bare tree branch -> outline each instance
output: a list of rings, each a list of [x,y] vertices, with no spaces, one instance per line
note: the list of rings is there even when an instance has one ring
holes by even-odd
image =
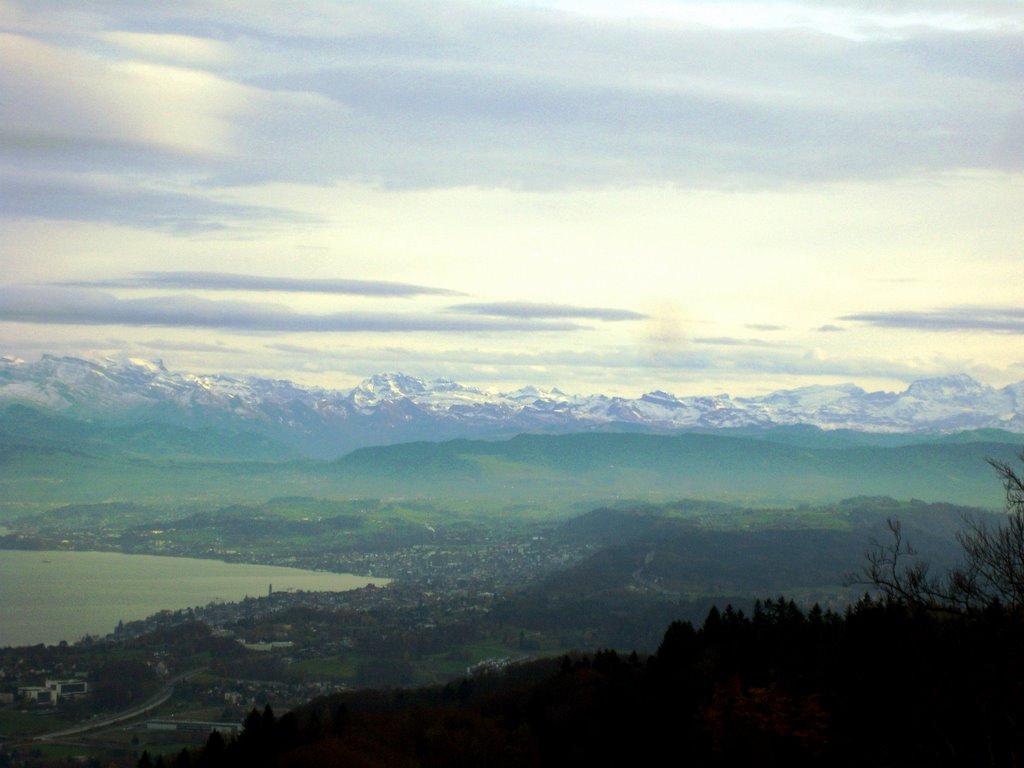
[[[889,544],[872,540],[872,549],[865,554],[867,562],[856,582],[874,585],[886,599],[935,610],[975,612],[998,605],[1016,611],[1024,610],[1024,477],[1008,464],[989,458],[988,462],[1001,477],[1006,493],[1007,521],[996,526],[965,517],[963,530],[956,536],[965,557],[962,565],[949,571],[940,578],[931,576],[928,562],[915,560],[917,553],[905,539],[899,521],[891,519],[887,522],[891,537]],[[1024,464],[1024,450],[1018,456]]]

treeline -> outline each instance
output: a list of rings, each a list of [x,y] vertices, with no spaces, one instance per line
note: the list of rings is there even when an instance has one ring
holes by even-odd
[[[680,621],[669,626],[656,653],[646,658],[607,651],[540,661],[430,689],[358,692],[322,699],[277,719],[270,708],[251,713],[239,738],[226,742],[216,733],[203,749],[155,761],[171,768],[215,766],[552,766],[675,763],[685,765],[834,765],[947,766],[1018,765],[1024,757],[1024,620],[996,604],[977,616],[954,615],[866,597],[842,615],[814,608],[805,612],[784,598],[757,603],[751,612],[712,609],[700,628]]]

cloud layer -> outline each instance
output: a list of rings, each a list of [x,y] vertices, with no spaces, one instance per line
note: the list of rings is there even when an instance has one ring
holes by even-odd
[[[0,0],[0,353],[51,349],[71,353],[128,346],[195,370],[223,364],[279,374],[337,366],[360,378],[374,371],[353,368],[416,361],[422,373],[540,379],[582,391],[572,372],[597,383],[605,375],[626,389],[658,371],[663,380],[635,386],[672,389],[679,377],[733,391],[732,380],[769,390],[854,373],[883,380],[963,368],[978,376],[1022,370],[1019,285],[1024,201],[1024,5],[1014,0],[674,1],[632,4],[582,0],[423,3],[418,0],[248,2],[244,14],[226,0],[186,0],[171,4]]]
[[[541,188],[644,181],[706,186],[893,176],[907,170],[980,168],[1018,170],[1022,167],[1020,88],[1024,70],[1018,50],[1024,12],[964,4],[946,12],[978,23],[956,31],[927,23],[929,17],[870,8],[861,17],[858,40],[815,27],[699,26],[662,20],[615,24],[603,19],[517,6],[450,4],[442,12],[409,2],[386,0],[369,9],[343,4],[311,4],[301,12],[272,5],[244,20],[207,4],[177,6],[141,19],[130,3],[107,3],[105,13],[51,43],[31,23],[43,18],[38,6],[20,6],[24,29],[4,34],[1,73],[0,141],[7,152],[44,163],[57,146],[103,146],[142,168],[170,153],[186,168],[216,169],[223,178],[306,180],[374,179],[391,186],[509,185]],[[806,17],[811,21],[851,14],[846,4]]]
[[[138,273],[130,277],[101,280],[68,282],[63,284],[71,287],[177,289],[211,291],[237,291],[307,293],[351,295],[379,297],[410,297],[428,295],[458,295],[457,291],[396,282],[348,279],[315,279],[266,276],[216,272],[148,272]]]
[[[628,310],[594,307],[583,307],[564,304],[549,304],[526,302],[492,302],[490,303],[467,303],[451,306],[449,309],[459,312],[486,316],[528,319],[574,318],[579,319],[593,319],[605,321],[645,320],[646,315]]]
[[[451,332],[547,332],[576,330],[579,326],[571,322],[520,318],[472,317],[416,312],[369,312],[361,311],[318,313],[296,311],[284,306],[262,302],[214,301],[187,295],[164,296],[126,300],[95,290],[10,287],[0,289],[0,321],[40,324],[148,326],[216,329],[249,332],[352,333]]]
[[[884,328],[901,328],[925,331],[983,331],[1014,334],[1024,334],[1024,309],[1005,307],[953,307],[939,310],[916,312],[910,311],[866,312],[844,316],[839,319],[861,322]]]

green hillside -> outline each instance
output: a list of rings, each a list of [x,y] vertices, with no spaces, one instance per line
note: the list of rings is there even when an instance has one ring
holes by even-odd
[[[635,434],[589,433],[557,436],[523,435],[501,442],[465,441],[414,444],[359,450],[334,463],[335,480],[362,493],[383,492],[382,483],[391,490],[418,496],[547,500],[556,504],[585,500],[637,499],[656,502],[679,497],[716,499],[733,503],[778,504],[831,501],[859,495],[882,495],[959,503],[998,510],[1004,501],[986,457],[1013,462],[1017,447],[1007,442],[943,438],[891,447],[848,445],[841,435],[837,447],[801,447],[743,436],[689,433],[672,436]]]
[[[633,433],[592,433],[560,435],[521,435],[502,441],[421,442],[358,450],[332,463],[293,459],[287,450],[255,435],[161,426],[103,427],[40,414],[25,408],[8,408],[0,417],[0,519],[63,505],[124,502],[176,508],[263,502],[274,497],[297,496],[339,500],[370,497],[394,501],[428,501],[461,514],[565,515],[616,501],[666,503],[682,497],[770,507],[828,503],[855,496],[892,496],[1000,509],[1005,499],[986,458],[1014,462],[1018,447],[1008,434],[988,431],[926,438],[920,435],[873,437],[809,430],[787,430],[755,435],[725,432],[664,435]]]

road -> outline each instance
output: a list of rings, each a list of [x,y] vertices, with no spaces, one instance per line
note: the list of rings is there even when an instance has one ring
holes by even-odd
[[[202,672],[204,668],[198,668],[179,674],[172,678],[153,696],[144,702],[131,708],[115,714],[106,716],[101,719],[92,720],[74,727],[33,737],[32,741],[48,741],[78,735],[112,726],[141,716],[151,711],[166,702],[174,694],[174,686],[181,681]]]

